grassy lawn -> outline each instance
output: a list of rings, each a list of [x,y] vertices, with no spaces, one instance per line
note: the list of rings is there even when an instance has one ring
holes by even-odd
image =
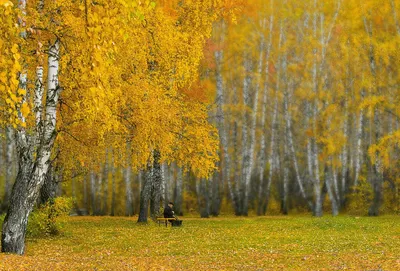
[[[400,216],[385,216],[376,218],[362,217],[357,218],[348,216],[315,218],[303,216],[278,217],[257,217],[243,218],[227,217],[206,219],[186,218],[181,228],[161,227],[152,222],[147,225],[136,225],[136,218],[108,217],[71,217],[66,224],[62,235],[54,238],[28,239],[26,256],[0,255],[0,270],[7,270],[400,270]]]

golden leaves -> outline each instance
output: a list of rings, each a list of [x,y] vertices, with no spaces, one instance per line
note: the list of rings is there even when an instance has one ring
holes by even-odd
[[[2,1],[0,5],[0,82],[0,100],[2,104],[0,110],[2,114],[1,124],[10,124],[16,127],[18,123],[17,109],[21,100],[19,93],[18,95],[19,83],[17,76],[21,69],[21,63],[20,65],[21,54],[18,43],[21,39],[19,36],[19,30],[14,20],[17,15],[17,13],[10,1]]]
[[[7,8],[8,7],[12,7],[13,5],[13,3],[11,1],[7,0],[0,0],[0,5],[1,5]]]
[[[132,148],[131,162],[134,168],[138,169],[146,165],[154,149],[158,149],[161,153],[163,161],[172,161],[178,159],[180,163],[199,168],[202,175],[214,168],[218,143],[214,129],[205,120],[209,117],[199,98],[203,96],[204,87],[186,91],[198,78],[198,65],[203,56],[204,41],[210,36],[212,16],[205,11],[201,3],[194,2],[185,4],[191,15],[202,16],[202,23],[206,23],[207,27],[199,28],[197,23],[187,21],[179,28],[176,24],[176,17],[166,12],[164,5],[149,1],[128,1],[120,0],[89,7],[85,33],[73,30],[77,35],[68,47],[68,62],[62,62],[62,71],[60,79],[64,88],[63,95],[70,98],[69,107],[64,107],[60,126],[65,126],[71,136],[61,134],[59,140],[63,162],[70,167],[76,167],[76,161],[87,167],[95,167],[104,157],[105,146],[111,146],[118,155],[117,160],[122,162],[125,158],[127,140]],[[82,16],[76,18],[77,22],[67,21],[68,28],[73,29],[80,27],[79,20],[85,21],[84,7],[80,6],[76,12]],[[179,15],[185,17],[185,10],[178,7],[174,7]],[[70,147],[77,144],[77,138],[83,142],[81,148]]]
[[[31,112],[29,107],[28,103],[24,102],[21,107],[21,111],[22,115],[26,118],[30,113]]]

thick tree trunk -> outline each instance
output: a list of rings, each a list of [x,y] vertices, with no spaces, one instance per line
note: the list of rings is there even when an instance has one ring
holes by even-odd
[[[333,177],[333,172],[330,172],[330,175],[329,172],[328,165],[325,165],[324,175],[327,191],[331,202],[332,214],[333,216],[337,216],[338,214],[338,207],[337,200],[333,192],[333,187],[332,189],[333,184],[332,183],[334,176]]]
[[[160,216],[161,198],[161,187],[163,175],[162,172],[162,168],[160,162],[160,152],[156,150],[155,150],[153,154],[154,159],[153,163],[152,176],[152,186],[150,202],[150,212],[152,219],[154,219],[158,216]]]
[[[12,188],[13,166],[14,152],[15,146],[14,133],[13,129],[9,126],[7,126],[6,131],[6,157],[5,166],[6,166],[5,173],[5,183],[4,190],[5,188],[3,202],[1,207],[1,211],[7,211],[11,194]]]
[[[201,218],[209,218],[210,216],[210,201],[209,188],[211,183],[205,179],[203,178],[196,182],[196,187],[198,199],[198,202],[199,210]]]
[[[19,168],[16,181],[13,188],[10,203],[10,207],[4,220],[2,231],[2,252],[7,252],[20,254],[24,254],[25,244],[25,236],[28,217],[31,212],[39,194],[39,191],[46,177],[50,163],[50,157],[53,147],[56,135],[56,113],[60,89],[58,84],[59,50],[60,45],[57,39],[54,44],[50,46],[49,50],[48,65],[48,84],[44,129],[40,146],[33,146],[31,144],[36,145],[36,140],[32,140],[22,127],[17,133],[17,147],[19,162]],[[32,155],[35,150],[37,155]],[[21,84],[21,88],[27,85]]]
[[[152,176],[153,172],[152,166],[149,164],[145,173],[145,176],[142,187],[141,186],[140,198],[139,215],[137,223],[138,222],[143,223],[147,223],[148,213],[149,202],[151,194],[152,184],[152,180],[153,180]]]
[[[57,195],[57,189],[58,183],[56,179],[56,173],[54,167],[50,165],[43,184],[40,190],[40,203],[43,204],[50,200],[55,198]],[[75,190],[75,186],[73,185],[73,197],[76,192]],[[73,180],[72,180],[74,185],[74,179]]]
[[[29,195],[28,188],[29,190],[30,174],[34,166],[32,163],[32,157],[30,157],[29,152],[22,152],[18,150],[19,156],[19,168],[15,183],[13,187],[13,191],[11,195],[9,207],[7,214],[4,220],[2,234],[2,252],[14,253],[24,255],[25,245],[25,237],[28,218],[36,199]]]
[[[220,184],[219,180],[221,179],[214,176],[212,176],[209,180],[208,182],[210,187],[211,202],[210,203],[210,215],[214,216],[218,216],[220,212],[221,202]]]
[[[314,210],[314,216],[321,217],[323,213],[322,211],[322,207],[323,201],[321,190],[321,185],[319,167],[318,149],[317,142],[316,143],[314,138],[312,141],[313,145],[313,151],[312,149],[313,159],[313,166],[315,170],[314,187],[314,195],[315,199]]]

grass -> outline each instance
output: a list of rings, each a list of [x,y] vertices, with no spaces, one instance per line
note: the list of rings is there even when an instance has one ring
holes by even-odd
[[[147,225],[137,225],[136,218],[108,217],[70,217],[65,225],[63,235],[54,238],[28,239],[26,255],[20,256],[0,254],[0,270],[219,270],[400,270],[400,216],[366,217],[351,217],[347,216],[315,218],[303,216],[293,216],[285,217],[276,217],[256,217],[244,218],[226,217],[206,219],[186,218],[181,228],[161,227],[152,222]]]

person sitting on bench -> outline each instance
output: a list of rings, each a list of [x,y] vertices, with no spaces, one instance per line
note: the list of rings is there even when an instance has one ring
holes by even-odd
[[[164,213],[164,218],[175,218],[176,221],[177,219],[177,218],[174,214],[173,208],[172,210],[174,204],[171,202],[170,201],[166,207],[165,206]],[[171,223],[173,222],[171,221],[170,221]]]
[[[169,218],[169,220],[168,220],[171,224],[171,226],[178,226],[178,227],[182,225],[182,220],[179,220],[177,216],[175,216],[173,209],[172,211],[173,205],[172,201],[171,203],[170,201],[166,207],[165,206],[164,213],[164,218]],[[165,221],[167,227],[167,220],[166,222]]]

